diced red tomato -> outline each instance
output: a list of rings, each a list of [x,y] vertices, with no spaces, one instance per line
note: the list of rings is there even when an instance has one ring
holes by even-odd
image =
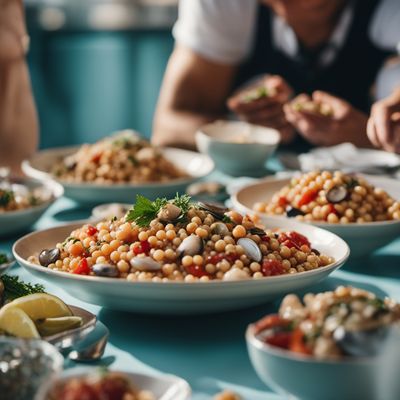
[[[312,201],[315,200],[318,195],[318,190],[316,189],[308,189],[302,196],[299,201],[298,204],[299,207],[308,204]]]
[[[142,241],[135,246],[134,245],[133,251],[136,255],[145,253],[144,254],[148,255],[150,251],[151,247],[151,246],[148,241]]]
[[[97,232],[98,234],[98,232],[97,228],[91,225],[89,225],[86,231],[87,235],[90,236],[94,236]]]
[[[288,331],[281,331],[275,333],[271,336],[266,338],[265,342],[273,346],[279,347],[281,348],[288,349],[289,347],[290,341],[291,343],[292,332]]]
[[[98,153],[94,155],[91,160],[92,162],[97,163],[100,161],[102,154],[103,153]]]
[[[293,331],[289,345],[289,350],[290,350],[297,353],[306,354],[311,354],[311,350],[307,347],[304,341],[304,334],[302,330],[298,328],[297,328]]]
[[[73,272],[74,274],[87,275],[90,273],[90,268],[89,266],[86,258],[82,258],[78,264],[73,270]]]
[[[128,383],[125,378],[113,376],[111,377],[106,377],[102,379],[97,388],[99,394],[99,398],[106,400],[124,400],[125,396],[129,389]]]
[[[330,203],[328,204],[329,210],[328,208],[329,212],[328,211],[327,216],[331,213],[336,214],[334,215],[338,215],[338,212],[335,207],[332,203]]]
[[[199,278],[203,276],[208,276],[208,274],[204,268],[203,266],[193,264],[186,267],[185,268],[187,272],[195,277],[197,277]]]
[[[297,232],[293,231],[292,231],[288,233],[288,235],[289,239],[293,242],[299,247],[305,245],[309,247],[311,246],[311,245],[308,239],[303,235]]]
[[[269,276],[280,275],[284,273],[285,271],[281,261],[277,260],[265,259],[267,260],[264,260],[261,267],[261,271],[264,276]]]
[[[281,207],[286,207],[288,204],[287,198],[283,196],[280,196],[278,200],[278,205]]]
[[[59,395],[58,400],[98,400],[98,395],[94,387],[89,384],[82,382],[71,381],[71,382],[67,384]]]
[[[255,323],[256,333],[258,333],[264,330],[279,327],[287,327],[289,324],[289,322],[281,317],[277,314],[270,314]]]
[[[223,254],[218,254],[211,256],[207,257],[206,262],[206,263],[210,263],[215,265],[219,262],[225,259],[231,263],[233,263],[238,259],[241,257],[237,254],[229,254],[221,253]]]
[[[268,235],[264,235],[266,236],[261,236],[261,240],[264,242],[265,242],[269,243],[271,239]]]

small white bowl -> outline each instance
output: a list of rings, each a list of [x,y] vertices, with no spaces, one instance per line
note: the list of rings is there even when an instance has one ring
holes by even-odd
[[[266,175],[265,163],[274,152],[280,141],[280,135],[277,130],[247,123],[239,121],[216,121],[200,128],[196,133],[195,137],[197,146],[200,152],[207,154],[212,158],[215,163],[217,168],[230,175],[237,176],[261,176]]]
[[[318,221],[310,221],[310,224],[327,230],[339,236],[348,243],[351,250],[351,258],[365,256],[386,245],[400,236],[400,220],[391,220],[366,223],[335,224]],[[271,177],[258,182],[247,185],[236,192],[231,198],[234,208],[242,213],[251,214],[257,214],[268,219],[268,214],[258,213],[253,210],[253,205],[258,202],[265,202],[272,198],[273,194],[275,193],[290,182],[290,178],[281,178]],[[387,192],[396,200],[400,200],[400,182],[393,179],[363,174],[366,180],[375,186],[381,188]],[[274,217],[292,221],[296,219],[283,216]]]
[[[11,178],[11,183],[25,186],[29,190],[33,190],[40,189],[48,199],[42,203],[28,208],[14,211],[9,211],[0,213],[0,237],[17,233],[26,230],[32,226],[57,199],[63,195],[64,191],[62,186],[56,182],[48,179],[43,181],[30,178],[17,178],[15,179]]]
[[[161,375],[153,376],[142,374],[123,371],[111,371],[114,372],[120,372],[130,380],[133,386],[141,390],[148,390],[155,394],[156,399],[169,400],[189,400],[191,393],[191,389],[188,383],[183,379],[173,375]],[[80,368],[62,373],[59,379],[52,380],[43,386],[36,395],[35,400],[47,400],[47,396],[56,383],[61,383],[73,378],[83,378],[93,373],[94,368]]]

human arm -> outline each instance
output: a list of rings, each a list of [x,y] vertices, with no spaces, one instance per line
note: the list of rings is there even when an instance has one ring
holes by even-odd
[[[26,35],[22,0],[0,0],[0,166],[10,167],[14,173],[20,173],[20,164],[23,159],[29,156],[37,149],[38,137],[37,118],[31,89],[29,76],[25,60]]]

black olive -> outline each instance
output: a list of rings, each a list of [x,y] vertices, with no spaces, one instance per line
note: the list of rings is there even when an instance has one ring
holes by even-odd
[[[320,254],[320,252],[316,249],[312,248],[311,251],[314,252],[315,255],[319,256]]]
[[[305,215],[305,213],[299,209],[294,207],[288,206],[286,209],[286,216],[291,218],[294,217],[301,215]]]
[[[60,255],[60,251],[57,247],[52,249],[45,249],[40,252],[39,257],[39,261],[42,266],[46,267],[51,264],[56,262],[59,259]]]
[[[93,271],[95,275],[99,276],[110,277],[116,277],[120,274],[116,266],[109,264],[94,264],[92,268]]]
[[[265,230],[262,229],[257,227],[253,227],[255,228],[250,228],[249,231],[251,234],[261,236],[265,236],[266,234]]]
[[[224,217],[224,215],[229,209],[225,207],[221,207],[221,206],[215,203],[211,203],[199,202],[198,205],[199,208],[206,211],[221,221]]]
[[[346,199],[349,193],[347,188],[343,185],[337,185],[333,187],[326,193],[326,198],[328,202],[333,203],[338,203]]]

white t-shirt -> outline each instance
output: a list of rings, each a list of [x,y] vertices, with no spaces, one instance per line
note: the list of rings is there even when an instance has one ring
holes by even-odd
[[[258,0],[180,0],[178,20],[174,26],[173,33],[176,41],[190,48],[197,53],[212,61],[225,64],[234,65],[244,60],[250,53],[256,26],[258,4]],[[385,0],[377,7],[370,30],[371,37],[376,45],[388,49],[394,49],[400,41],[400,0]],[[331,53],[333,48],[339,49],[344,44],[353,16],[352,1],[348,4],[331,36],[330,42],[334,46],[327,46],[327,52],[321,55],[321,63],[328,64],[334,60],[336,54]],[[298,47],[297,39],[292,29],[281,18],[274,16],[272,33],[274,44],[288,55],[292,57],[296,56]]]

